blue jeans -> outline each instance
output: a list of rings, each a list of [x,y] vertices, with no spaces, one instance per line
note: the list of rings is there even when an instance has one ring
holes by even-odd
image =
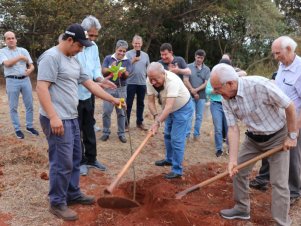
[[[113,111],[114,107],[115,108],[117,116],[118,130],[117,134],[119,135],[117,136],[124,136],[125,134],[125,113],[124,109],[120,109],[115,106],[110,102],[106,101],[103,101],[103,116],[102,114],[103,122],[103,134],[106,135],[110,135],[111,131],[110,129],[111,123],[111,115]],[[114,97],[118,98],[122,97],[126,99],[126,86],[124,86],[118,88],[114,90],[110,89],[106,89],[106,91]]]
[[[20,129],[20,121],[18,113],[19,96],[21,92],[26,111],[26,127],[31,128],[33,128],[33,106],[32,87],[31,82],[29,77],[27,77],[23,79],[19,79],[7,78],[6,81],[6,90],[8,97],[9,104],[10,110],[10,115],[15,131],[21,130]]]
[[[47,117],[40,115],[40,120],[41,126],[46,137],[48,142],[49,150],[49,164],[50,168],[49,173],[50,184],[49,197],[51,205],[66,205],[68,200],[72,200],[77,198],[81,196],[81,192],[79,186],[80,171],[79,168],[82,155],[79,124],[78,123],[78,119],[67,120],[63,120],[64,132],[64,136],[57,136],[52,134],[49,120]]]
[[[185,134],[189,125],[189,119],[191,119],[193,112],[193,104],[191,99],[187,104],[178,110],[172,113],[171,112],[165,121],[164,137],[166,156],[166,161],[172,163],[172,172],[177,174],[182,175],[183,171],[182,162],[183,162],[185,146],[186,142],[186,137],[182,135]]]
[[[200,130],[202,122],[204,109],[205,104],[206,100],[204,99],[200,99],[198,100],[192,99],[194,108],[195,118],[194,129],[193,136],[195,137],[199,137],[200,135]],[[187,136],[188,137],[190,136],[190,132],[192,125],[192,118],[191,118],[188,129]]]
[[[144,104],[144,100],[146,91],[146,85],[142,85],[128,84],[127,87],[127,97],[126,101],[127,107],[127,119],[129,124],[130,122],[130,117],[133,103],[135,96],[136,95],[137,95],[136,102],[136,123],[137,125],[141,125],[143,121]]]
[[[216,151],[220,150],[222,151],[223,138],[226,137],[228,128],[227,129],[227,124],[224,112],[222,107],[222,103],[220,102],[211,101],[210,105],[210,109],[212,116],[214,127],[215,141],[215,145]]]

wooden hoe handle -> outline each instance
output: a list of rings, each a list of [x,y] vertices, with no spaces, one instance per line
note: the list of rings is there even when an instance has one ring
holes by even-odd
[[[152,133],[153,132],[149,131],[146,137],[140,145],[136,150],[128,161],[124,166],[117,176],[113,181],[104,191],[104,193],[109,194],[111,194],[114,189],[117,185],[120,180],[126,172],[130,166],[147,142],[152,135]]]
[[[176,199],[180,199],[184,196],[205,186],[228,175],[229,175],[228,169],[227,171],[226,171],[211,178],[193,186],[183,191],[176,194]],[[269,156],[273,155],[273,154],[282,150],[282,146],[278,146],[257,156],[251,159],[236,166],[236,169],[239,170],[249,165],[257,162],[257,161]]]

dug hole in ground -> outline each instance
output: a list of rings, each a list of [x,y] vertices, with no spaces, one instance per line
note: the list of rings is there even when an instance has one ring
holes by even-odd
[[[97,205],[87,206],[77,205],[70,207],[79,214],[79,220],[74,222],[65,222],[55,217],[48,212],[48,166],[47,143],[41,130],[38,118],[38,99],[34,90],[34,124],[41,134],[37,138],[25,132],[25,140],[19,140],[15,137],[13,128],[10,121],[7,97],[5,91],[4,79],[0,78],[0,195],[0,226],[9,225],[68,225],[131,226],[135,225],[152,226],[170,225],[189,226],[249,225],[268,226],[273,225],[270,209],[271,187],[265,192],[250,190],[251,202],[251,219],[246,221],[240,220],[225,220],[219,216],[219,210],[226,208],[231,208],[234,204],[232,196],[232,182],[229,177],[225,177],[192,193],[185,196],[179,201],[174,198],[176,193],[210,178],[225,171],[227,166],[228,156],[224,155],[216,159],[214,148],[214,133],[209,108],[206,109],[201,131],[201,138],[197,141],[189,140],[186,147],[184,163],[184,174],[181,179],[167,180],[163,179],[164,174],[170,172],[170,167],[158,167],[154,165],[154,161],[164,158],[164,146],[162,129],[157,135],[149,140],[134,162],[136,179],[136,201],[141,204],[138,208],[124,209],[108,209],[102,208]],[[116,124],[116,114],[112,113],[112,132],[109,139],[105,142],[100,140],[101,132],[96,132],[97,140],[98,160],[109,168],[106,172],[101,172],[91,168],[88,175],[81,178],[80,182],[82,191],[91,195],[95,195],[97,199],[104,196],[103,191],[113,180],[131,156],[130,139],[127,132],[127,143],[121,143],[118,138]],[[133,170],[131,166],[113,192],[113,196],[133,198]],[[130,127],[132,151],[136,150],[148,133],[136,128],[135,121],[135,104],[134,106]],[[293,221],[293,226],[301,226],[301,203],[299,200],[290,211],[290,215]],[[97,98],[95,115],[98,126],[102,125],[101,115],[102,101]],[[20,97],[19,112],[23,131],[25,131],[25,111],[22,99]],[[150,126],[153,120],[145,108],[145,125]],[[243,138],[243,127],[241,133]],[[256,174],[255,170],[252,175]]]

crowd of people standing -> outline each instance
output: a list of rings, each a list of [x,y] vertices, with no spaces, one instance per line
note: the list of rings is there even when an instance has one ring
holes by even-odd
[[[95,197],[84,194],[79,187],[80,175],[87,176],[90,167],[106,172],[107,167],[97,159],[95,107],[95,96],[103,99],[102,130],[101,142],[110,142],[112,114],[114,108],[117,116],[117,135],[121,143],[127,143],[126,133],[131,125],[133,104],[136,96],[136,118],[135,123],[137,128],[157,134],[159,127],[164,125],[165,158],[154,163],[158,167],[170,166],[170,172],[163,177],[170,180],[181,178],[184,172],[183,163],[186,143],[192,134],[194,142],[198,142],[202,136],[201,129],[205,106],[209,101],[214,128],[215,154],[218,158],[225,152],[229,154],[229,172],[233,182],[235,208],[222,210],[219,215],[227,219],[250,219],[250,202],[248,194],[249,183],[248,179],[252,166],[237,172],[235,166],[278,145],[283,145],[284,150],[270,157],[264,162],[255,186],[256,181],[251,181],[250,187],[261,189],[270,182],[272,189],[272,215],[277,225],[290,225],[289,206],[301,197],[301,140],[299,135],[301,124],[301,59],[295,52],[297,45],[295,41],[287,36],[282,36],[275,40],[271,48],[275,59],[280,63],[274,82],[260,76],[247,76],[246,72],[233,66],[229,54],[224,54],[212,71],[206,64],[206,50],[200,49],[195,51],[193,62],[187,64],[182,57],[174,55],[172,45],[164,42],[160,48],[161,59],[156,62],[151,62],[147,53],[142,50],[143,38],[137,34],[133,36],[130,50],[126,40],[118,40],[115,45],[115,52],[106,56],[101,64],[98,47],[95,42],[101,27],[100,22],[93,16],[88,16],[79,24],[71,24],[59,38],[59,43],[42,54],[38,60],[37,93],[40,104],[39,117],[42,130],[48,142],[50,187],[49,192],[50,212],[65,220],[78,220],[78,214],[68,207],[72,204],[90,205],[95,203]],[[39,133],[33,126],[33,105],[32,88],[29,76],[34,70],[33,62],[27,50],[17,46],[17,40],[14,32],[8,31],[4,35],[6,46],[0,50],[0,62],[4,67],[4,74],[12,124],[17,138],[26,139],[22,131],[18,114],[18,100],[21,92],[26,110],[26,131],[38,137]],[[153,124],[148,128],[144,122],[145,100],[146,98],[148,110],[153,117]],[[241,145],[237,120],[243,121],[247,128],[245,139]],[[120,71],[114,74],[111,69],[117,67]],[[259,179],[263,176],[267,177],[262,183]]]

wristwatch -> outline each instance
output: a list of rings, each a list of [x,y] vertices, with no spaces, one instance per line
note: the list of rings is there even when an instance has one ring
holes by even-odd
[[[289,138],[293,140],[297,139],[297,135],[298,136],[296,132],[289,132],[288,135]]]

